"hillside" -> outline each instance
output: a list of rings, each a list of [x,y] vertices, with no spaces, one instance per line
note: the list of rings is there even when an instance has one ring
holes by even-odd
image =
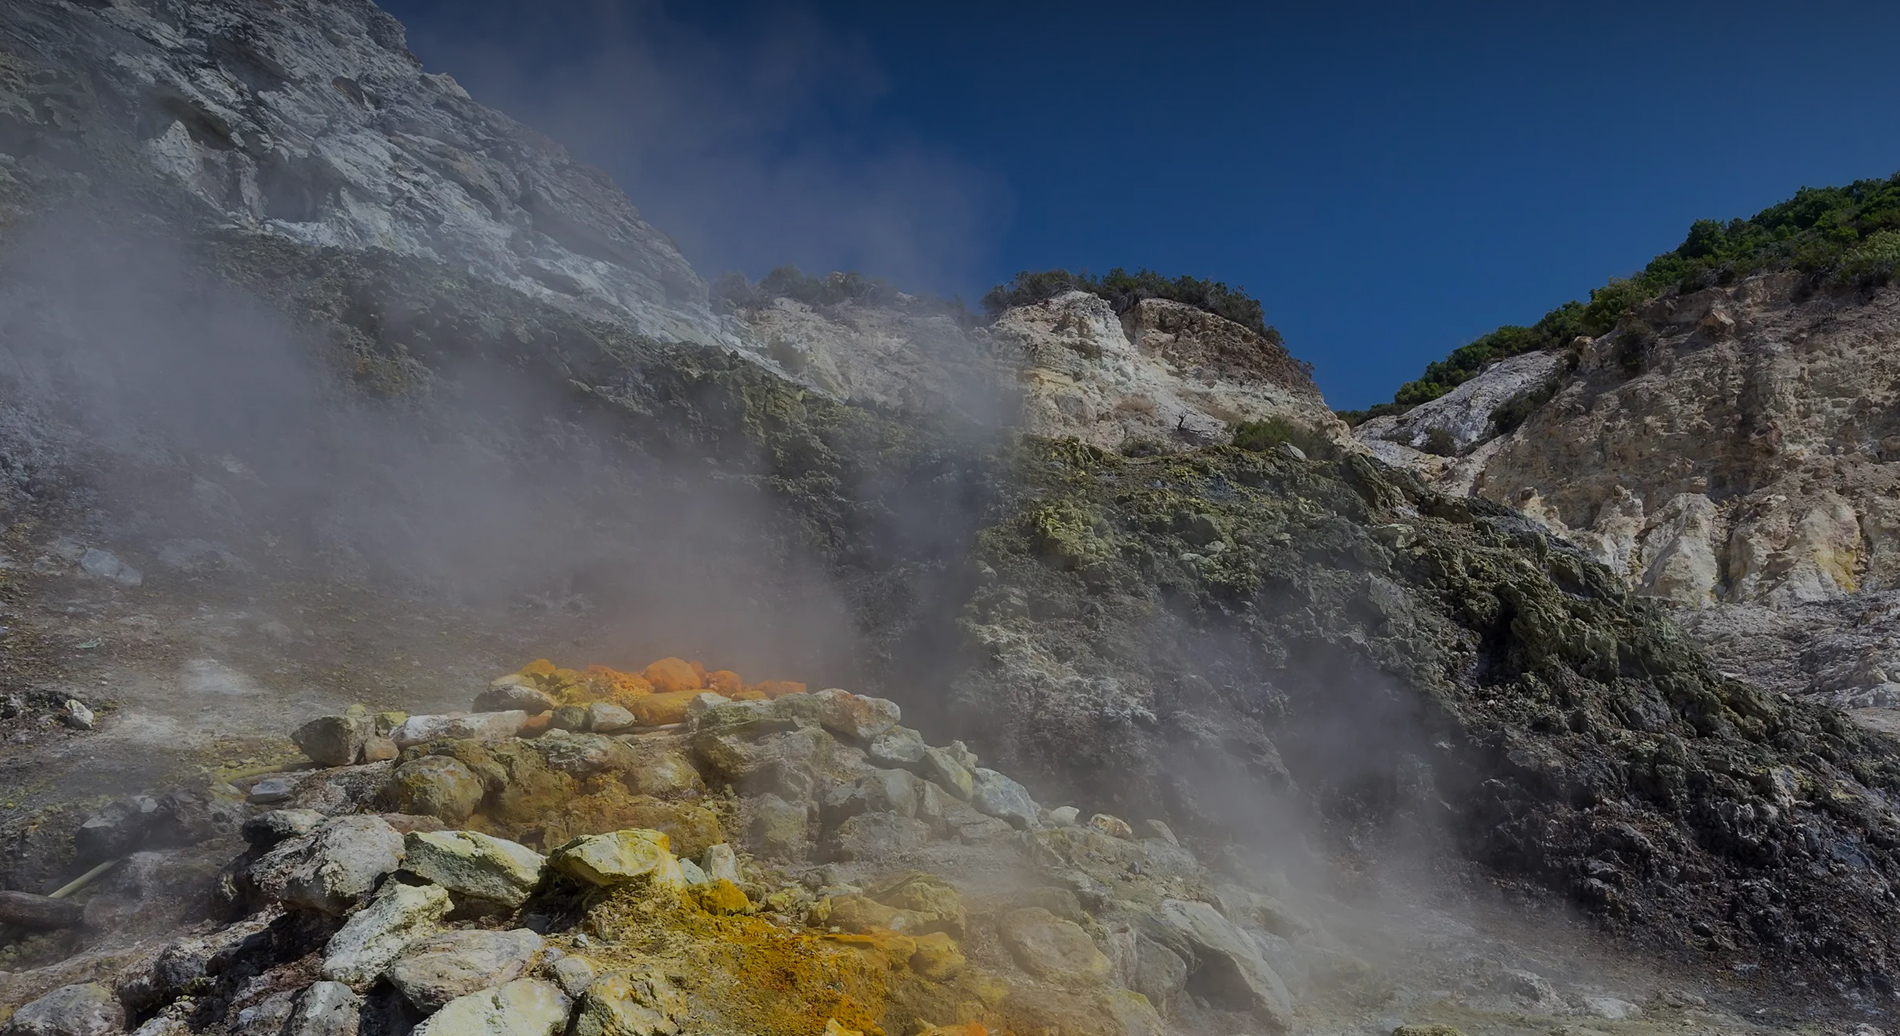
[[[34,3],[0,8],[0,342],[0,608],[4,916],[32,922],[0,947],[4,1032],[917,1034],[1251,1032],[1487,1034],[1832,1031],[1888,1011],[1900,952],[1889,890],[1900,877],[1900,746],[1825,709],[1723,672],[1623,570],[1485,493],[1446,492],[1359,447],[1264,320],[1163,295],[1112,300],[1087,289],[1005,301],[989,323],[842,276],[711,288],[602,176],[417,63],[394,20],[367,2]],[[1610,385],[1613,348],[1577,368]],[[1656,356],[1697,334],[1660,333]]]

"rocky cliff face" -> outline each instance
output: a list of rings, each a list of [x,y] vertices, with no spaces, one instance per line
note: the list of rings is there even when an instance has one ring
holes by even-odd
[[[1568,356],[1541,354],[1506,360],[1442,399],[1360,427],[1358,436],[1383,455],[1415,468],[1444,490],[1477,494],[1518,508],[1589,551],[1644,592],[1702,612],[1691,621],[1756,671],[1760,657],[1728,623],[1761,633],[1779,626],[1774,614],[1842,614],[1811,629],[1851,627],[1900,583],[1900,419],[1894,406],[1900,391],[1900,292],[1804,294],[1790,276],[1766,276],[1739,285],[1657,300],[1599,341],[1577,344]],[[1809,639],[1791,653],[1814,655],[1804,664],[1764,672],[1788,690],[1843,690],[1838,654]],[[1849,652],[1865,673],[1844,681],[1865,691],[1887,682],[1885,670],[1898,663],[1875,638],[1861,636]],[[1518,426],[1500,435],[1488,412],[1533,392],[1547,398]],[[1416,449],[1434,427],[1460,456],[1427,457]],[[1774,639],[1786,649],[1794,631],[1782,627]]]
[[[461,708],[480,681],[558,643],[619,656],[685,650],[899,701],[907,718],[1011,769],[1037,799],[1171,824],[1137,847],[1113,824],[1066,860],[1013,833],[974,870],[1019,861],[1093,997],[1138,932],[1097,863],[1140,878],[1141,894],[1215,908],[1224,881],[1285,888],[1263,863],[1350,882],[1393,871],[1581,910],[1617,942],[1696,972],[1739,964],[1846,996],[1884,997],[1900,968],[1890,889],[1900,878],[1900,757],[1890,741],[1723,673],[1624,578],[1637,564],[1579,547],[1485,496],[1450,496],[1355,450],[1255,451],[1228,444],[1237,423],[1273,417],[1342,436],[1298,364],[1237,325],[1152,300],[1120,315],[1091,295],[1058,296],[975,329],[912,305],[812,307],[781,299],[715,318],[681,262],[593,173],[413,67],[393,23],[365,4],[47,3],[0,8],[8,203],[0,405],[4,723],[4,884],[50,888],[85,867],[78,799],[187,784],[244,812],[225,778],[283,760],[279,713]],[[1242,931],[1216,962],[1147,985],[1180,999],[1123,1016],[1184,1029],[1237,990],[1277,934],[1220,908]],[[1287,927],[1316,977],[1295,1013],[1345,996],[1354,1032],[1391,1031],[1390,1005],[1420,1002],[1390,982],[1358,990],[1356,957]],[[814,832],[863,804],[747,748],[748,734],[707,754],[743,762]],[[1575,390],[1631,407],[1663,387],[1609,342],[1579,360]],[[1638,366],[1740,348],[1717,319],[1685,315],[1636,356]],[[279,927],[285,1010],[334,929]],[[98,957],[60,961],[55,939],[6,960],[33,966],[32,991],[83,985]],[[630,955],[636,930],[568,911],[546,925]],[[1557,476],[1538,495],[1566,529],[1596,526],[1585,495]],[[133,899],[175,884],[209,894],[216,875],[178,869],[113,887]],[[1018,404],[973,405],[994,384],[1019,386],[1032,435],[998,436]],[[1640,419],[1601,423],[1610,459],[1648,448]],[[309,782],[325,810],[360,817],[345,773]],[[1580,1010],[1522,975],[1497,978],[1549,1015]],[[510,781],[489,763],[458,824]],[[598,791],[655,776],[647,762],[619,760]],[[1562,410],[1564,395],[1495,448],[1500,458]],[[1758,567],[1764,592],[1803,584],[1793,565]],[[1189,844],[1195,864],[1146,880],[1175,850],[1164,829]],[[1737,437],[1731,472],[1786,430]],[[773,714],[773,732],[810,742],[811,716]],[[815,858],[807,891],[853,896]],[[111,242],[90,252],[45,237],[48,226]],[[1144,1032],[1095,1013],[1074,1032]],[[1863,593],[1878,550],[1858,546],[1852,568]],[[146,254],[164,254],[178,275],[153,281]],[[1022,827],[1068,839],[1053,812]],[[607,759],[555,741],[571,765]],[[137,989],[115,1001],[137,1013],[155,1008]],[[174,252],[146,253],[145,236],[175,238]],[[106,1010],[111,990],[70,993]]]
[[[401,23],[366,0],[331,3],[77,3],[25,0],[0,19],[8,98],[0,118],[9,147],[8,177],[31,184],[75,168],[80,154],[112,152],[119,174],[137,169],[181,191],[210,221],[307,245],[390,252],[454,264],[537,299],[626,322],[642,332],[678,341],[737,345],[707,307],[707,288],[666,236],[649,225],[604,174],[576,162],[562,147],[475,101],[447,75],[426,73],[405,45]]]

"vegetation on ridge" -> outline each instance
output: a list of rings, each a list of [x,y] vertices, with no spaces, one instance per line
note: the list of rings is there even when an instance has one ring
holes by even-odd
[[[1285,340],[1275,328],[1266,323],[1263,305],[1242,288],[1231,288],[1224,283],[1182,275],[1172,279],[1143,268],[1132,273],[1118,266],[1101,277],[1058,269],[1038,272],[1021,270],[1009,283],[995,286],[980,301],[992,319],[1011,307],[1033,304],[1078,289],[1108,300],[1118,315],[1130,311],[1143,299],[1159,298],[1191,306],[1238,323],[1282,347]]]
[[[1596,336],[1606,333],[1632,308],[1674,289],[1685,293],[1735,281],[1763,270],[1793,270],[1809,276],[1811,282],[1867,287],[1888,283],[1900,265],[1900,173],[1886,179],[1865,179],[1843,187],[1803,188],[1792,198],[1745,219],[1695,221],[1681,246],[1654,259],[1633,277],[1615,279],[1591,292],[1589,302],[1567,301],[1530,326],[1507,325],[1485,335],[1429,365],[1420,377],[1400,387],[1391,403],[1340,415],[1352,423],[1435,399],[1477,374],[1485,365],[1506,357],[1565,345],[1579,335]]]

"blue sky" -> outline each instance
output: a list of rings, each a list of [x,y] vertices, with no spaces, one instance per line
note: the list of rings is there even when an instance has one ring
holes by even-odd
[[[672,234],[704,275],[740,268],[755,277],[783,261],[811,270],[852,268],[971,300],[1018,269],[1141,267],[1220,279],[1253,292],[1337,408],[1377,403],[1431,360],[1501,323],[1523,323],[1678,244],[1692,219],[1747,215],[1807,186],[1889,175],[1900,168],[1900,68],[1888,54],[1900,31],[1900,5],[1867,3],[1336,3],[1332,4],[830,3],[388,0],[426,64],[609,170],[651,222]]]

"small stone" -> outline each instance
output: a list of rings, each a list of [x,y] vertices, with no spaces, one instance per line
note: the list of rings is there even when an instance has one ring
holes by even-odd
[[[412,1004],[425,1011],[434,1010],[459,997],[511,981],[524,974],[544,946],[541,935],[526,929],[495,931],[477,929],[442,933],[411,944],[390,968],[386,977]]]
[[[373,721],[375,733],[379,736],[389,737],[393,730],[407,720],[408,713],[400,711],[384,711],[376,714]]]
[[[684,722],[689,718],[688,711],[702,696],[712,693],[690,689],[637,696],[630,701],[630,710],[640,726],[650,727],[670,725]]]
[[[512,908],[524,904],[540,882],[546,858],[518,843],[481,833],[466,831],[414,832],[405,835],[403,869],[444,887],[459,896],[499,903]]]
[[[690,859],[680,858],[678,862],[684,882],[689,886],[697,886],[707,884],[709,879],[699,865]]]
[[[679,1031],[677,1018],[684,1013],[684,1000],[664,977],[649,973],[617,973],[602,976],[590,985],[583,997],[573,1025],[573,1036],[666,1036]]]
[[[867,742],[889,732],[897,726],[902,713],[896,703],[883,699],[858,695],[836,688],[829,688],[809,695],[809,700],[817,707],[817,718],[824,729],[849,740]]]
[[[850,817],[836,828],[825,847],[827,858],[836,861],[857,861],[881,858],[913,851],[928,842],[930,830],[925,822],[892,812],[873,812]]]
[[[803,854],[807,843],[808,809],[802,804],[795,804],[768,792],[751,800],[751,834],[753,843],[761,854],[773,857],[794,857]]]
[[[306,988],[297,998],[296,1006],[283,1031],[283,1036],[355,1036],[359,1029],[362,998],[346,985],[331,981],[319,981]]]
[[[585,956],[569,955],[561,958],[545,969],[554,982],[571,998],[579,999],[596,979],[598,972],[593,962]]]
[[[268,777],[253,784],[246,799],[253,804],[271,804],[286,801],[293,795],[297,783],[290,777]]]
[[[970,771],[955,759],[948,750],[927,746],[920,769],[921,774],[928,780],[942,787],[960,799],[967,802],[974,792],[974,778]]]
[[[391,778],[387,793],[390,807],[401,813],[435,816],[451,824],[461,823],[474,813],[483,799],[485,790],[479,778],[462,763],[448,756],[429,755],[413,759],[397,768]]]
[[[682,752],[669,750],[646,758],[623,773],[622,778],[630,790],[637,794],[666,798],[698,791],[703,788],[703,781],[698,771]]]
[[[588,728],[588,709],[582,705],[564,705],[553,710],[552,726],[556,729],[577,732],[585,732]]]
[[[450,1001],[413,1030],[412,1036],[554,1036],[567,1026],[570,1002],[557,985],[538,979],[519,978],[492,989],[468,994]]]
[[[1166,823],[1157,819],[1144,820],[1144,827],[1149,831],[1151,836],[1158,838],[1172,845],[1177,845],[1181,843]]]
[[[1135,836],[1132,827],[1125,821],[1112,815],[1103,813],[1097,813],[1090,817],[1086,825],[1114,838],[1131,839]]]
[[[108,988],[95,982],[63,986],[24,1005],[14,1012],[4,1031],[9,1036],[101,1036],[122,1031],[125,1021],[123,1006]]]
[[[728,844],[720,843],[708,847],[701,856],[699,865],[709,880],[725,880],[737,883],[741,880],[736,852]]]
[[[376,816],[350,815],[326,821],[310,835],[283,841],[255,861],[246,871],[248,882],[267,901],[280,901],[288,907],[332,915],[344,914],[374,890],[382,879],[400,865],[403,849],[402,836]]]
[[[1099,984],[1107,978],[1111,968],[1110,963],[1080,926],[1056,917],[1045,908],[1031,907],[1012,911],[1004,917],[1001,929],[1002,938],[1018,965],[1034,976],[1063,984]]]
[[[942,982],[952,980],[965,969],[966,959],[954,939],[946,932],[932,932],[916,938],[916,948],[909,961],[911,969],[923,978],[933,981]]]
[[[631,728],[637,725],[637,721],[630,711],[616,704],[605,702],[593,702],[586,706],[587,712],[586,729],[596,733],[612,733]]]
[[[63,704],[58,714],[60,721],[69,727],[80,730],[91,730],[95,728],[96,718],[92,710],[78,699],[67,699]]]
[[[599,886],[645,883],[657,888],[683,888],[684,879],[677,862],[670,851],[668,837],[657,831],[636,829],[576,838],[556,849],[549,857],[549,864],[556,870],[588,884]]]
[[[584,779],[609,770],[624,771],[632,767],[634,756],[625,744],[604,735],[575,732],[558,727],[536,742],[536,748],[550,768],[578,779]]]
[[[1062,806],[1050,811],[1049,819],[1051,824],[1058,827],[1065,827],[1076,826],[1079,822],[1079,810],[1073,806]]]
[[[361,911],[350,917],[329,941],[322,966],[322,976],[360,989],[377,978],[413,944],[434,933],[434,928],[453,907],[448,891],[436,885],[412,886],[392,882]]]
[[[374,726],[366,711],[359,715],[325,716],[306,723],[292,734],[292,740],[305,755],[320,766],[328,767],[345,766],[355,763],[362,751],[365,741],[374,733]]]
[[[493,740],[515,737],[529,717],[526,712],[516,710],[490,713],[408,716],[390,732],[390,738],[401,748],[436,740]]]
[[[1026,829],[1035,826],[1039,813],[1039,808],[1022,785],[997,771],[978,767],[974,774],[974,788],[970,799],[971,805],[986,815],[1007,821],[1013,828]]]
[[[881,766],[911,768],[921,765],[927,747],[916,730],[899,726],[872,739],[867,748],[867,754],[871,761]]]
[[[553,697],[536,687],[518,674],[511,674],[498,679],[475,697],[470,710],[476,713],[492,713],[520,710],[532,716],[555,709],[558,704]]]
[[[308,834],[316,830],[326,819],[320,812],[304,809],[278,809],[264,812],[248,819],[241,826],[241,834],[254,849],[266,849],[290,838]]]
[[[361,754],[361,760],[366,763],[380,762],[396,759],[401,751],[394,741],[382,736],[372,736],[366,739]]]

